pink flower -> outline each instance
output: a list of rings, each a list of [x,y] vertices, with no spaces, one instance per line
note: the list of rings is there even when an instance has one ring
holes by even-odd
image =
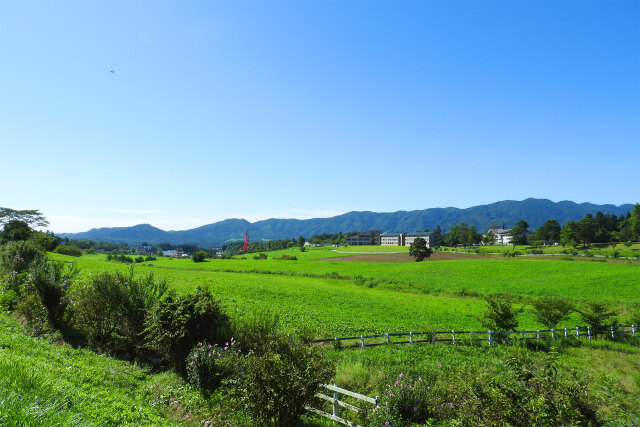
[[[399,376],[399,378],[402,378],[404,376],[403,373],[400,373]]]
[[[418,380],[421,381],[422,381],[422,377],[419,377]]]
[[[454,405],[450,402],[449,401],[448,406],[453,409]]]
[[[385,421],[385,426],[389,426],[390,425],[389,421]]]
[[[414,412],[417,412],[418,410],[417,406],[416,408],[415,406],[413,409]]]
[[[439,369],[441,367],[443,366],[440,364],[438,364]]]

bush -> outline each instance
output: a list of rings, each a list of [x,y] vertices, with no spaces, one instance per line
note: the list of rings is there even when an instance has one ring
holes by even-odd
[[[305,411],[305,406],[311,404],[320,385],[330,380],[334,373],[334,364],[325,358],[318,348],[310,347],[292,336],[274,332],[262,336],[259,345],[254,345],[245,358],[236,358],[235,379],[232,393],[243,408],[247,410],[256,425],[294,426],[299,424],[299,418]]]
[[[582,308],[577,310],[584,322],[591,327],[591,333],[593,336],[598,335],[604,335],[608,327],[616,324],[616,319],[615,315],[617,314],[614,310],[610,310],[607,303],[603,301],[593,300],[589,300]]]
[[[78,248],[76,246],[68,245],[59,245],[55,248],[54,252],[60,254],[77,257],[79,257],[82,255],[82,251]]]
[[[32,263],[44,257],[44,252],[38,245],[30,241],[16,241],[12,242],[8,242],[0,248],[0,270],[10,274],[19,274],[27,271]]]
[[[149,311],[167,290],[167,285],[165,281],[157,281],[152,274],[142,277],[134,277],[132,267],[127,274],[103,272],[92,276],[89,281],[77,287],[73,294],[74,303],[73,307],[75,324],[86,334],[91,345],[104,351],[128,358],[129,360],[144,359],[144,347],[146,343],[145,328],[145,321]]]
[[[33,321],[41,318],[42,310],[46,310],[46,319],[49,326],[55,329],[60,329],[67,325],[68,317],[67,309],[69,302],[67,291],[78,272],[76,265],[55,261],[44,260],[33,263],[30,269],[30,280],[25,283],[24,294],[31,294],[31,298],[24,298],[31,303],[19,304],[18,309],[28,318]],[[33,302],[38,303],[35,311]]]
[[[516,350],[498,367],[485,369],[475,372],[462,372],[452,375],[450,371],[439,368],[422,373],[422,377],[410,379],[407,375],[399,374],[386,383],[386,387],[380,390],[379,407],[364,407],[371,426],[448,425],[501,425],[522,426],[539,425],[543,426],[562,425],[603,425],[597,415],[598,401],[586,391],[586,383],[577,378],[576,373],[568,370],[564,372],[556,366],[557,353],[552,352],[527,354]]]
[[[533,302],[533,306],[535,310],[535,319],[549,329],[555,328],[560,321],[566,320],[574,309],[573,305],[565,298],[559,297],[544,297]]]
[[[196,251],[192,256],[192,260],[197,263],[200,262],[204,262],[205,260],[206,255],[204,251]]]
[[[212,345],[206,342],[200,343],[192,349],[187,359],[186,372],[187,370],[187,377],[191,385],[200,391],[206,398],[220,386],[222,380],[231,376],[234,364],[231,359],[238,356],[240,352],[237,344],[232,337],[231,340],[227,342],[222,346]]]
[[[267,257],[268,257],[266,253],[259,253],[259,254],[254,256],[254,259],[259,260],[267,259]]]
[[[198,287],[195,293],[186,295],[177,295],[173,292],[169,293],[154,306],[146,320],[147,341],[150,347],[156,350],[175,368],[182,374],[186,374],[185,361],[190,351],[199,342],[208,342],[213,343],[226,342],[230,337],[230,325],[229,318],[223,311],[219,303],[213,296],[209,290]]]
[[[297,260],[297,257],[294,255],[284,254],[283,253],[281,257],[275,257],[272,259],[281,260]]]
[[[487,309],[484,314],[484,319],[482,319],[482,325],[490,330],[501,331],[513,331],[517,328],[518,324],[517,316],[523,311],[523,308],[517,309],[512,306],[515,299],[512,294],[496,294],[498,295],[485,296],[484,299],[488,305]]]
[[[144,258],[143,256],[139,256],[134,259],[135,263],[140,263],[144,262]]]
[[[152,256],[146,256],[144,259],[144,261],[148,262],[151,261],[155,261],[156,259],[156,257]]]
[[[434,416],[429,404],[429,399],[432,394],[430,389],[433,385],[432,381],[423,381],[422,376],[415,380],[410,379],[401,372],[395,381],[389,381],[383,392],[378,405],[370,407],[365,407],[365,409],[370,425],[381,426],[400,426],[418,424],[422,424]]]

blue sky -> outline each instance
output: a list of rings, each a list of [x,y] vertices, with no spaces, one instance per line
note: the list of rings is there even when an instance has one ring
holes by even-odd
[[[165,229],[186,229],[231,217],[250,219],[329,216],[353,210],[391,211],[453,206],[462,208],[507,199],[542,198],[616,204],[639,202],[640,166],[640,1],[393,1],[287,1],[229,2],[179,1],[38,2],[0,1],[0,159],[4,185],[0,187],[0,207],[42,210],[56,232],[84,231],[92,227],[133,225],[144,222]]]

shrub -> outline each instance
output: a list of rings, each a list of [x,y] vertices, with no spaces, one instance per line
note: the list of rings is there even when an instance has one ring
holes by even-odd
[[[0,248],[0,269],[7,273],[14,274],[19,274],[27,271],[30,265],[44,256],[43,250],[33,242],[29,241],[15,241],[13,242],[8,242]]]
[[[274,259],[279,260],[297,260],[297,257],[294,255],[284,254],[283,253],[281,257],[274,257]]]
[[[268,257],[266,253],[259,253],[259,254],[254,256],[254,259],[259,260],[267,259],[267,257]]]
[[[496,294],[498,295],[485,296],[484,299],[488,305],[487,309],[484,314],[484,319],[482,319],[482,325],[490,330],[503,331],[513,331],[517,328],[518,324],[517,316],[523,311],[523,308],[517,309],[513,307],[514,297],[510,294]]]
[[[410,379],[401,372],[395,380],[386,385],[381,397],[377,406],[365,407],[366,415],[369,420],[370,425],[381,426],[400,426],[418,424],[422,424],[433,416],[429,400],[433,383],[425,380],[421,377],[417,379]]]
[[[275,332],[265,335],[257,346],[247,354],[245,358],[236,358],[235,383],[232,393],[243,408],[247,410],[256,425],[290,426],[299,425],[299,418],[305,411],[305,406],[311,404],[320,385],[328,381],[334,374],[334,364],[324,357],[320,349],[301,342],[292,336]]]
[[[148,262],[151,261],[155,261],[156,259],[156,257],[152,256],[146,256],[144,260],[144,261]]]
[[[192,256],[192,260],[197,263],[200,262],[204,262],[205,260],[206,255],[204,251],[196,251]]]
[[[186,371],[189,382],[206,397],[207,397],[220,386],[222,380],[231,376],[234,364],[231,359],[239,355],[240,351],[237,344],[232,337],[231,340],[227,342],[222,346],[212,345],[206,342],[202,342],[192,349],[187,359]]]
[[[206,341],[212,343],[227,342],[230,336],[230,325],[228,316],[224,313],[219,303],[213,296],[209,290],[198,287],[195,293],[186,295],[177,295],[173,292],[169,293],[154,306],[146,320],[147,341],[150,347],[156,350],[175,368],[182,374],[186,374],[185,361],[190,351],[197,343]]]
[[[574,309],[573,305],[565,298],[559,297],[544,297],[533,302],[533,306],[535,310],[535,319],[549,329],[555,328],[560,321],[568,319],[569,315]]]
[[[77,275],[78,271],[75,265],[61,262],[44,260],[33,263],[30,269],[30,280],[25,283],[24,294],[32,294],[32,298],[26,298],[33,302],[37,302],[42,309],[46,311],[46,318],[48,325],[55,329],[59,329],[66,326],[68,318],[67,308],[69,304],[67,296],[67,290]],[[34,304],[26,303],[18,306],[24,315],[31,320],[35,320],[41,318],[41,309],[39,308],[34,312]]]
[[[92,276],[89,281],[77,287],[73,294],[74,304],[75,324],[87,334],[91,345],[114,354],[126,357],[131,360],[142,358],[146,342],[145,337],[145,320],[149,311],[167,290],[167,285],[165,281],[157,281],[152,274],[142,277],[134,277],[132,267],[127,274],[103,272]]]
[[[59,245],[55,248],[54,252],[60,254],[77,257],[79,257],[82,255],[82,251],[78,248],[76,246],[68,245]]]
[[[610,310],[607,303],[603,301],[593,300],[589,300],[581,309],[577,310],[584,322],[591,327],[591,335],[603,335],[609,326],[616,324],[616,311]]]
[[[450,371],[440,368],[425,372],[417,380],[402,374],[395,376],[380,392],[379,407],[364,407],[371,426],[448,425],[507,425],[518,426],[541,425],[603,425],[597,416],[598,400],[586,391],[586,383],[576,377],[576,373],[568,370],[563,372],[556,364],[557,353],[552,352],[527,354],[515,349],[498,368],[489,368],[474,372],[462,372],[452,375]]]

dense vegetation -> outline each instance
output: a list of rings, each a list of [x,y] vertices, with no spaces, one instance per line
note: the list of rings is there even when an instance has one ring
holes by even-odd
[[[88,254],[78,257],[47,252],[33,240],[8,241],[0,250],[2,305],[30,331],[47,339],[24,338],[22,328],[3,314],[0,347],[18,361],[28,352],[41,352],[62,366],[71,366],[68,351],[97,358],[85,350],[71,350],[69,345],[91,349],[148,367],[147,371],[102,357],[93,371],[109,368],[123,384],[130,384],[116,363],[138,379],[135,386],[93,381],[84,385],[61,372],[61,390],[44,373],[59,368],[41,358],[33,360],[47,387],[27,389],[20,378],[29,362],[17,362],[5,369],[0,396],[10,396],[0,413],[11,424],[35,415],[38,423],[84,424],[97,410],[106,412],[96,419],[98,424],[141,423],[158,424],[212,419],[215,425],[294,425],[298,423],[323,423],[300,416],[321,382],[337,381],[340,386],[373,396],[383,396],[378,407],[363,407],[361,425],[405,425],[409,423],[500,424],[523,425],[575,424],[600,425],[610,420],[627,421],[640,413],[640,342],[632,337],[587,341],[534,342],[524,346],[473,344],[380,346],[357,351],[309,346],[310,338],[374,333],[463,329],[479,330],[560,327],[590,324],[595,335],[602,326],[640,321],[640,287],[637,263],[574,261],[492,257],[455,256],[439,251],[423,262],[393,262],[396,256],[411,261],[409,254],[378,255],[382,262],[318,247],[303,251],[298,247],[247,257],[195,263],[188,259],[160,258],[139,263],[108,262],[106,254]],[[105,396],[104,386],[117,388],[101,404],[79,392]],[[52,337],[65,345],[57,349],[46,342]],[[137,414],[126,413],[131,404],[141,408]],[[75,390],[64,401],[64,386]],[[42,350],[32,350],[35,341]]]

